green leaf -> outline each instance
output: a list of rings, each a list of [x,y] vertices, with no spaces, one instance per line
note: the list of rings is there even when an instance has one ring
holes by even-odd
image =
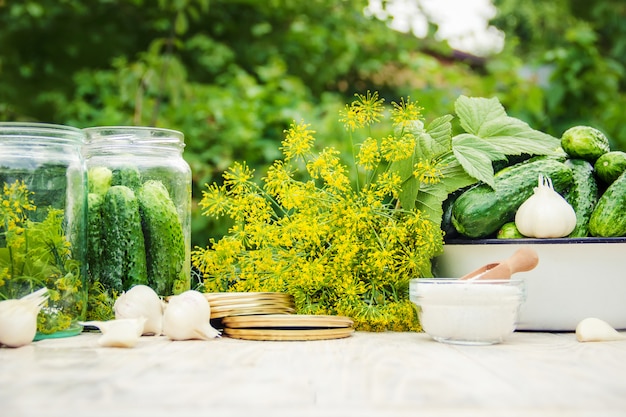
[[[451,121],[453,116],[449,115],[445,115],[434,120],[429,124],[425,131],[421,132],[417,137],[417,144],[416,153],[419,159],[424,159],[429,160],[451,150],[452,146],[451,140],[452,132],[452,128]]]
[[[494,188],[494,174],[492,161],[505,159],[506,157],[503,153],[499,151],[497,146],[474,135],[466,134],[457,135],[453,140],[453,151],[455,156],[467,174],[478,180],[486,183]]]
[[[542,132],[533,129],[526,123],[516,118],[507,116],[506,111],[497,98],[472,98],[461,96],[455,101],[455,110],[460,120],[460,124],[466,132],[472,134],[476,137],[489,142],[499,152],[506,155],[519,155],[523,153],[542,155],[556,154],[560,146],[560,140]],[[503,159],[496,154],[492,154],[497,156],[497,159]]]
[[[449,194],[457,190],[478,182],[475,178],[469,175],[452,152],[451,152],[438,159],[437,166],[442,174],[442,178],[441,182],[434,184],[420,184],[419,192],[415,200],[415,207],[421,210],[433,221],[440,225],[443,217],[443,210],[442,205]]]
[[[454,116],[446,115],[432,121],[425,130],[410,132],[416,134],[417,140],[416,147],[412,158],[408,160],[400,161],[393,164],[391,168],[397,172],[403,180],[402,190],[399,197],[399,200],[402,207],[408,210],[413,209],[421,186],[419,180],[413,176],[413,168],[415,163],[420,160],[432,160],[452,150],[452,143],[451,139],[452,129],[451,121]]]
[[[455,101],[455,111],[460,120],[461,127],[468,133],[472,133],[478,136],[482,136],[480,131],[482,124],[487,120],[491,120],[506,117],[506,111],[496,97],[490,99],[484,98],[472,98],[462,95]]]

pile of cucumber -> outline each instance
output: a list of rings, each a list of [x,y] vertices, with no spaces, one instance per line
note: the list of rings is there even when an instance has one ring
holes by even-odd
[[[514,220],[517,209],[533,194],[540,174],[551,179],[555,191],[562,195],[575,210],[577,219],[576,227],[567,238],[594,237],[621,237],[626,235],[626,152],[611,150],[607,137],[600,131],[589,126],[575,126],[564,132],[561,138],[562,153],[558,156],[533,156],[498,170],[495,174],[495,188],[479,183],[451,197],[448,203],[449,216],[443,216],[450,224],[441,226],[450,234],[465,238],[524,238],[515,227]]]

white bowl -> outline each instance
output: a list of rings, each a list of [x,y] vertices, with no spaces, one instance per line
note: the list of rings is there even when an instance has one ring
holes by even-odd
[[[447,278],[433,279],[422,278],[410,280],[409,292],[410,300],[417,305],[420,323],[424,331],[437,341],[450,343],[480,345],[499,343],[503,341],[515,330],[520,306],[524,299],[523,281],[518,279],[470,280],[451,279]]]
[[[577,324],[585,318],[594,317],[604,320],[617,329],[626,329],[626,238],[580,238],[572,239],[563,238],[559,239],[506,239],[452,240],[445,242],[443,254],[433,261],[433,272],[436,277],[460,277],[484,265],[506,259],[522,246],[529,246],[537,251],[539,262],[534,270],[517,273],[514,277],[524,279],[526,298],[521,308],[516,330],[549,331],[575,331]]]

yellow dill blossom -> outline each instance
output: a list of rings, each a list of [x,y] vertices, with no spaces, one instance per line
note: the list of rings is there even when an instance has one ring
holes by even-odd
[[[340,113],[340,120],[348,130],[354,131],[358,128],[364,127],[380,121],[383,116],[384,109],[383,104],[385,99],[379,98],[378,92],[373,92],[367,91],[366,95],[359,94],[355,94],[356,99],[350,105],[345,107],[344,111]]]
[[[414,136],[410,135],[405,135],[398,137],[391,135],[382,139],[381,146],[381,152],[386,161],[395,162],[407,159],[412,157],[415,147],[416,142]]]
[[[250,181],[253,177],[254,171],[248,167],[246,163],[235,162],[234,165],[223,174],[224,184],[228,189],[230,194],[239,194],[244,193],[254,185]]]
[[[414,166],[413,175],[421,182],[425,184],[435,184],[441,181],[443,175],[441,171],[432,161],[424,160],[419,160]]]
[[[303,122],[298,124],[292,123],[289,129],[284,131],[286,135],[284,140],[282,142],[282,146],[280,149],[285,157],[285,161],[296,159],[304,160],[304,158],[310,154],[312,145],[314,141],[313,135],[315,131],[309,129],[310,125]]]
[[[379,121],[383,114],[383,107],[384,99],[380,98],[377,91],[373,93],[368,90],[366,94],[367,95],[355,94],[357,99],[352,103],[352,107],[358,109],[359,118],[365,126],[372,124]]]
[[[391,119],[394,124],[402,126],[407,122],[421,119],[422,113],[423,108],[416,103],[415,101],[411,101],[410,97],[407,97],[407,99],[402,98],[400,103],[393,102],[392,105],[393,107],[391,111]]]
[[[380,162],[381,158],[378,145],[378,141],[372,137],[368,137],[360,146],[359,151],[357,155],[357,163],[362,167],[367,170],[372,170],[377,167]]]
[[[382,198],[386,196],[390,195],[397,198],[401,189],[402,185],[402,178],[395,172],[384,172],[379,176],[377,181],[375,185],[375,193],[377,197]]]
[[[359,116],[358,109],[354,107],[349,105],[345,105],[344,110],[340,112],[340,122],[344,124],[346,130],[353,131],[357,130],[359,128],[363,127],[363,122]]]
[[[207,189],[202,192],[203,197],[199,203],[199,207],[203,209],[202,214],[206,216],[219,217],[227,213],[230,207],[230,200],[227,194],[226,187],[215,184],[208,185],[205,185]]]
[[[348,173],[364,174],[347,167],[336,148],[327,148],[315,152],[312,132],[307,124],[292,124],[282,144],[283,158],[273,163],[259,185],[254,182],[253,173],[245,164],[235,164],[224,176],[224,186],[208,186],[200,204],[206,214],[218,214],[237,219],[228,234],[205,248],[196,248],[192,254],[192,265],[201,277],[203,291],[281,291],[293,295],[297,313],[346,315],[353,319],[357,330],[386,331],[420,330],[416,311],[408,297],[409,279],[430,275],[431,259],[441,253],[443,241],[441,228],[417,210],[403,210],[398,203],[403,181],[399,171],[388,168],[396,162],[413,158],[416,145],[414,136],[406,134],[381,138],[368,137],[362,142],[354,163],[368,172],[365,185],[352,187],[359,182]],[[361,95],[341,113],[343,123],[351,131],[378,122],[383,114],[383,101],[377,93]],[[409,101],[399,106],[412,118],[417,117],[415,105]]]

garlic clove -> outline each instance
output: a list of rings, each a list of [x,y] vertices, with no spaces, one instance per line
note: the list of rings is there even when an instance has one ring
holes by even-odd
[[[98,345],[105,347],[122,347],[127,348],[134,347],[142,334],[146,320],[144,317],[138,318],[119,319],[104,321],[94,321],[80,322],[80,324],[94,326],[99,328],[102,334],[98,341]]]
[[[11,299],[0,301],[0,345],[4,345],[10,347],[20,347],[31,343],[36,335],[37,325],[37,315],[47,300],[48,298],[48,289],[44,287],[19,299]]]
[[[576,330],[576,337],[579,342],[613,341],[626,339],[626,335],[620,333],[609,324],[601,319],[595,318],[587,318],[578,323]]]
[[[189,290],[178,295],[170,297],[167,307],[165,309],[163,317],[163,333],[171,340],[188,340],[195,339],[206,340],[220,336],[219,331],[213,328],[210,323],[210,305],[206,297],[197,291]]]
[[[114,304],[115,319],[137,318],[142,317],[146,319],[142,335],[162,335],[163,306],[163,302],[154,289],[146,285],[135,285],[127,291],[122,293],[116,300]]]

